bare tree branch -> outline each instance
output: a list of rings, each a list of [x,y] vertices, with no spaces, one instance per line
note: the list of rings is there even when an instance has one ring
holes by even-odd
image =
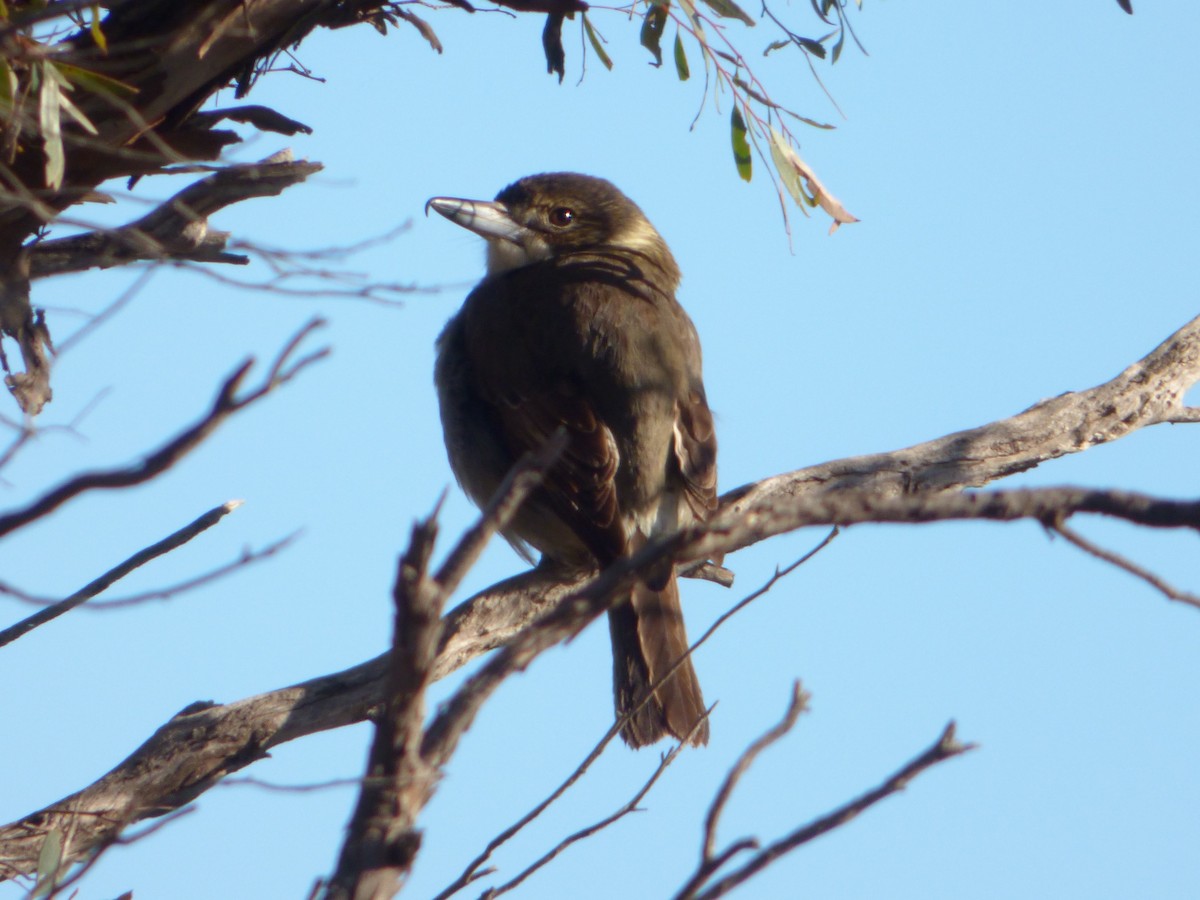
[[[566,837],[556,845],[508,882],[484,892],[480,900],[490,900],[515,889],[537,871],[552,861],[573,844],[590,837],[638,809],[638,805],[695,734],[705,725],[711,712],[711,707],[692,727],[683,740],[675,744],[667,754],[663,755],[653,773],[632,798],[614,812],[597,822]]]
[[[541,814],[578,782],[621,730],[627,720],[637,713],[639,706],[617,719],[600,740],[561,785],[531,810],[491,840],[480,854],[472,860],[460,875],[433,899],[444,900],[479,878],[491,872],[479,869],[496,850]],[[773,588],[778,582],[829,545],[838,532],[834,529],[813,549],[782,570],[777,570],[766,583],[741,600],[718,618],[689,648],[687,653],[673,664],[662,676],[649,686],[646,693],[650,695],[689,657],[701,646],[730,618]]]
[[[436,509],[430,517],[414,525],[409,547],[400,561],[393,594],[395,609],[393,644],[390,652],[386,708],[377,721],[364,781],[335,872],[324,895],[329,900],[385,900],[397,893],[419,850],[421,838],[415,827],[416,817],[432,793],[438,772],[422,759],[421,750],[425,689],[429,684],[440,635],[442,594],[426,573],[437,534]]]
[[[225,207],[248,199],[278,195],[322,169],[322,164],[291,160],[290,153],[284,152],[254,164],[231,165],[188,186],[143,217],[120,228],[97,231],[38,243],[29,248],[31,279],[36,279],[94,268],[108,268],[142,260],[182,260],[242,264],[250,262],[247,256],[225,252],[230,234],[209,229],[208,218]]]
[[[1053,524],[1074,513],[1098,513],[1156,527],[1200,527],[1200,504],[1129,493],[1070,488],[965,494],[948,492],[953,488],[977,485],[1159,422],[1176,421],[1187,412],[1181,397],[1200,375],[1200,322],[1197,318],[1112,381],[1091,390],[1072,393],[1039,404],[1017,416],[900,451],[830,462],[767,479],[729,493],[709,530],[694,530],[642,551],[646,554],[678,553],[684,558],[703,558],[716,548],[730,551],[792,527],[875,521],[924,522],[965,519],[1009,521],[1022,517]],[[129,759],[88,788],[0,830],[0,856],[9,874],[33,871],[39,839],[52,824],[79,814],[94,837],[166,809],[177,808],[276,745],[303,735],[360,721],[385,700],[386,655],[341,672],[226,705],[186,710],[162,727]],[[446,614],[434,679],[503,644],[505,649],[470,681],[456,708],[448,707],[426,734],[423,756],[434,765],[452,750],[460,730],[499,680],[604,609],[608,592],[636,568],[639,559],[590,581],[586,572],[569,576],[537,569],[487,589]]]
[[[1052,532],[1060,535],[1069,542],[1086,552],[1117,567],[1146,582],[1169,599],[1200,609],[1200,596],[1174,587],[1151,571],[1112,551],[1107,550],[1085,538],[1077,532],[1060,523],[1056,523],[1049,526]]]
[[[123,468],[83,473],[72,478],[20,509],[0,515],[0,537],[43,517],[75,497],[90,490],[122,488],[146,482],[172,466],[205,439],[221,424],[232,415],[261,399],[293,378],[309,365],[327,356],[330,350],[325,347],[297,359],[292,359],[301,341],[325,322],[315,318],[302,328],[289,342],[273,363],[267,377],[258,385],[239,397],[238,392],[255,360],[251,358],[242,363],[221,387],[208,412],[157,450],[137,462]]]
[[[529,494],[542,482],[545,473],[567,446],[566,433],[558,432],[535,454],[526,454],[508,474],[478,521],[457,543],[433,579],[426,575],[437,532],[436,509],[430,518],[414,526],[410,545],[400,564],[394,589],[395,621],[393,644],[389,655],[386,708],[377,721],[367,771],[336,869],[324,895],[329,900],[386,900],[398,891],[413,863],[422,838],[415,826],[417,817],[432,795],[447,756],[429,758],[424,747],[424,694],[433,677],[442,631],[441,611],[447,597],[456,588],[495,532],[505,528]]]
[[[676,896],[676,900],[713,900],[726,895],[783,856],[810,841],[843,825],[888,796],[904,789],[910,781],[933,766],[974,749],[975,745],[958,743],[955,734],[955,724],[950,722],[934,744],[875,788],[824,816],[794,831],[757,853],[752,859],[703,890],[704,878],[693,877]],[[755,751],[787,731],[791,727],[780,724],[746,752]],[[787,713],[794,723],[795,716],[794,703]]]
[[[98,612],[107,612],[171,598],[218,580],[248,565],[268,559],[288,547],[302,532],[297,531],[257,549],[245,548],[232,560],[215,568],[179,582],[127,596],[97,601],[82,607],[83,611]],[[0,580],[0,592],[24,603],[46,607],[53,606],[63,601],[34,596]]]
[[[167,537],[141,550],[70,596],[42,610],[7,628],[0,631],[0,647],[6,646],[36,628],[62,615],[101,593],[117,581],[136,569],[158,557],[176,549],[216,524],[226,515],[241,505],[241,501],[230,501],[212,509]]]

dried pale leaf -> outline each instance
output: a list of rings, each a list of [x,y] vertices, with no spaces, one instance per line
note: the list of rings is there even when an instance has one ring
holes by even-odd
[[[800,157],[791,145],[773,133],[771,140],[773,159],[776,149],[782,157],[782,162],[788,167],[792,168],[802,181],[805,189],[804,193],[806,202],[812,205],[818,205],[834,219],[829,233],[833,234],[841,224],[847,224],[859,221],[856,217],[849,213],[842,205],[824,186],[809,166]],[[776,166],[781,169],[781,178],[783,167],[777,159]]]
[[[423,19],[415,14],[397,6],[395,10],[396,15],[414,27],[418,32],[437,53],[442,54],[443,46],[431,26]]]
[[[68,97],[65,93],[60,93],[59,100],[62,110],[68,114],[87,132],[94,135],[98,134],[97,128],[88,118]]]
[[[103,53],[107,54],[108,47],[106,38],[101,29],[100,25],[101,17],[100,7],[98,3],[91,5],[91,14],[90,33],[94,42]]]
[[[707,46],[707,41],[703,26],[698,16],[693,0],[678,0],[684,12],[692,29],[692,34],[702,46]],[[707,67],[707,55],[702,55]]]
[[[65,172],[65,157],[62,139],[60,116],[60,106],[61,90],[58,81],[44,73],[47,65],[43,64],[39,96],[39,121],[45,159],[45,182],[50,189],[57,189],[61,186]]]
[[[719,16],[726,18],[735,18],[740,20],[749,26],[753,26],[757,23],[747,13],[732,0],[702,0],[708,6]]]
[[[65,76],[59,72],[55,64],[45,60],[43,64],[43,76],[54,80],[61,89],[58,100],[62,111],[71,116],[84,130],[93,135],[98,134],[97,129],[90,120],[69,98],[66,92],[72,90],[72,86]]]
[[[807,208],[810,198],[804,193],[801,183],[799,174],[791,163],[783,148],[787,146],[785,139],[772,127],[769,134],[769,146],[771,157],[783,185],[799,208],[808,216]]]
[[[609,70],[613,69],[613,64],[611,59],[602,45],[603,39],[595,30],[590,21],[586,13],[582,13],[582,19],[585,32],[593,49],[601,63]]]
[[[640,44],[651,52],[655,59],[655,66],[662,66],[661,38],[667,18],[667,11],[665,7],[654,3],[648,10],[644,18],[640,33]]]
[[[674,58],[678,77],[682,81],[688,80],[690,76],[690,71],[680,33],[677,31],[674,44]]]
[[[731,122],[731,137],[733,153],[738,173],[743,180],[749,182],[752,177],[752,158],[747,138],[747,128],[739,106],[735,104],[732,111]]]

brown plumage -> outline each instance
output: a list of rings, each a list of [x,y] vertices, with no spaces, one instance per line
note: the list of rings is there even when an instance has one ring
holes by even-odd
[[[434,210],[488,239],[488,273],[439,337],[435,377],[450,464],[467,494],[479,505],[486,503],[510,467],[525,451],[538,448],[559,426],[566,430],[569,445],[541,488],[518,513],[506,536],[520,549],[531,545],[543,554],[543,564],[567,568],[608,564],[636,550],[649,538],[706,517],[716,504],[716,440],[702,382],[700,345],[693,324],[674,298],[680,272],[667,246],[636,205],[608,182],[570,172],[527,177],[504,189],[493,203],[444,198],[429,201]],[[618,716],[640,704],[650,686],[684,655],[688,647],[674,571],[669,569],[651,576],[608,613],[614,654],[614,692]],[[622,737],[635,748],[667,736],[686,737],[706,709],[690,658],[622,729]],[[708,742],[707,722],[691,738],[696,745]]]

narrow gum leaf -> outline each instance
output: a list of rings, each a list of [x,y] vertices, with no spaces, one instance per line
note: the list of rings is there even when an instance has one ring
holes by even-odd
[[[662,66],[661,38],[667,18],[667,11],[665,7],[657,4],[652,4],[645,15],[640,33],[640,44],[651,52],[655,59],[655,66]]]
[[[674,58],[678,76],[681,81],[687,81],[690,76],[690,70],[684,48],[679,31],[677,31],[674,43]]]
[[[803,191],[798,174],[784,151],[786,144],[783,138],[773,127],[769,135],[769,147],[772,161],[779,175],[783,185],[798,207],[807,214],[807,198]]]
[[[91,15],[90,32],[94,42],[101,51],[106,54],[108,50],[106,38],[103,33],[100,26],[101,16],[99,4],[98,3],[91,5]]]
[[[748,26],[753,26],[757,23],[747,13],[732,0],[702,0],[708,6],[719,16],[726,18],[735,18],[740,20]]]
[[[46,64],[43,63],[43,71],[39,92],[39,121],[45,159],[44,173],[47,187],[57,189],[61,186],[65,171],[65,158],[62,140],[60,116],[60,102],[61,90],[58,81],[53,77],[45,73]]]
[[[743,180],[749,182],[752,176],[752,158],[747,138],[747,130],[745,122],[739,107],[734,104],[731,119],[731,137],[733,153],[738,173]]]
[[[600,37],[594,29],[585,11],[582,16],[585,32],[594,51],[601,62],[608,70],[612,70],[613,64],[611,59],[603,47]]]
[[[797,201],[802,209],[805,204],[819,206],[834,220],[828,233],[833,234],[841,224],[857,223],[859,219],[848,212],[838,199],[827,190],[808,164],[803,161],[793,147],[772,129],[771,142],[772,157],[788,190],[792,193],[786,170],[790,170],[800,181],[803,203]]]

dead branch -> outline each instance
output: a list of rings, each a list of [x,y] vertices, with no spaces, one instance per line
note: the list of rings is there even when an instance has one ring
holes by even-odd
[[[472,860],[460,875],[433,899],[444,900],[479,878],[489,874],[491,870],[479,870],[497,849],[540,815],[578,782],[621,730],[627,719],[636,714],[636,708],[617,720],[561,785],[531,810],[491,840],[480,854]],[[835,528],[818,545],[788,566],[775,572],[767,582],[741,600],[718,618],[688,649],[687,653],[647,689],[647,695],[652,694],[676,669],[714,634],[727,620],[773,588],[775,584],[802,565],[826,547],[838,533]]]
[[[40,626],[62,615],[101,593],[117,581],[136,569],[158,557],[176,549],[216,524],[226,515],[241,505],[241,501],[231,501],[210,510],[187,525],[165,538],[141,550],[70,596],[42,610],[7,628],[0,631],[0,647],[9,644]]]
[[[478,521],[459,541],[432,579],[426,575],[437,532],[435,514],[414,526],[410,545],[401,562],[394,589],[395,621],[393,642],[389,657],[385,709],[377,721],[367,771],[336,869],[325,893],[326,900],[383,900],[396,894],[411,868],[422,838],[415,826],[417,816],[432,796],[447,756],[429,758],[424,748],[424,693],[432,681],[442,633],[441,611],[446,600],[477,559],[492,535],[506,526],[566,447],[566,433],[556,433],[537,454],[526,454],[508,474]]]
[[[904,789],[914,778],[935,765],[975,749],[975,745],[958,743],[955,733],[955,725],[952,721],[930,747],[875,788],[824,816],[794,831],[768,846],[743,865],[701,891],[706,878],[694,876],[676,896],[676,900],[713,900],[726,895],[783,856],[806,843],[847,823],[872,806],[889,796]],[[785,732],[789,727],[780,725],[763,737],[751,750]],[[794,702],[787,715],[794,720]],[[726,852],[720,855],[723,861],[730,855]],[[740,842],[738,846],[748,846],[748,842]]]
[[[1150,424],[1192,420],[1182,395],[1200,376],[1200,322],[1197,318],[1109,383],[1040,403],[1018,416],[903,450],[830,462],[767,479],[728,493],[710,529],[679,535],[665,545],[644,547],[644,553],[672,552],[699,559],[715,548],[730,551],[792,527],[876,521],[923,522],[963,519],[1061,521],[1073,513],[1098,513],[1156,527],[1200,527],[1200,504],[1112,491],[1057,489],[957,494],[951,489],[978,485],[1120,436]],[[261,757],[271,747],[303,735],[364,720],[386,697],[386,655],[341,672],[229,704],[184,711],[165,725],[132,756],[90,787],[0,830],[0,854],[9,874],[33,871],[40,839],[52,824],[76,809],[87,819],[82,828],[96,836],[189,801],[228,774]],[[491,587],[447,614],[432,677],[437,679],[501,644],[505,649],[468,683],[469,689],[427,732],[422,754],[432,765],[450,751],[473,711],[504,674],[528,663],[541,650],[603,610],[607,591],[632,572],[621,568],[588,582],[587,572],[568,577],[537,569]]]
[[[122,488],[146,482],[171,467],[211,434],[221,424],[231,416],[258,401],[299,374],[304,368],[329,354],[327,346],[294,360],[294,356],[300,343],[313,331],[325,325],[322,319],[314,319],[297,332],[273,363],[267,375],[258,386],[238,397],[239,390],[255,361],[252,357],[242,363],[222,385],[209,410],[194,423],[156,450],[137,462],[122,468],[83,473],[72,478],[20,509],[0,515],[0,537],[43,517],[75,497],[90,490]]]
[[[802,713],[807,712],[809,696],[802,688],[800,682],[795,681],[788,708],[780,722],[757,739],[741,754],[724,779],[706,814],[700,864],[692,877],[679,892],[680,897],[689,897],[730,858],[745,849],[757,849],[758,843],[753,839],[741,839],[720,852],[716,851],[716,833],[720,818],[737,784],[761,752],[780,740],[792,730]]]
[[[638,809],[638,805],[695,734],[705,725],[711,712],[711,707],[693,726],[682,741],[675,744],[667,754],[663,755],[653,773],[631,799],[605,818],[569,835],[508,882],[484,892],[479,900],[489,900],[515,889],[537,871],[552,861],[573,844],[588,838],[618,821]]]
[[[1200,609],[1200,596],[1176,588],[1152,572],[1121,555],[1099,546],[1063,524],[1059,523],[1049,526],[1051,531],[1059,535],[1083,551],[1115,566],[1142,580],[1160,592],[1168,599]]]
[[[442,594],[426,573],[437,533],[436,512],[413,527],[410,544],[399,564],[393,595],[395,609],[393,641],[389,656],[386,710],[378,718],[364,780],[336,870],[325,893],[326,900],[386,900],[398,891],[420,848],[421,838],[415,827],[416,817],[433,791],[438,771],[425,764],[420,752],[425,703],[425,690],[430,681],[441,629]]]
[[[143,217],[123,227],[39,242],[29,249],[31,279],[36,279],[95,268],[107,268],[139,261],[181,260],[241,264],[250,262],[247,256],[225,252],[230,234],[209,229],[208,218],[225,207],[248,199],[278,195],[324,168],[320,163],[294,161],[286,151],[254,164],[232,165],[188,186]]]
[[[98,612],[108,612],[157,601],[166,600],[209,584],[249,565],[266,560],[290,546],[301,535],[299,530],[257,549],[245,548],[233,559],[200,574],[175,583],[134,594],[90,603],[82,607],[83,611]],[[45,607],[53,606],[63,601],[33,595],[0,580],[0,593],[27,604]]]

